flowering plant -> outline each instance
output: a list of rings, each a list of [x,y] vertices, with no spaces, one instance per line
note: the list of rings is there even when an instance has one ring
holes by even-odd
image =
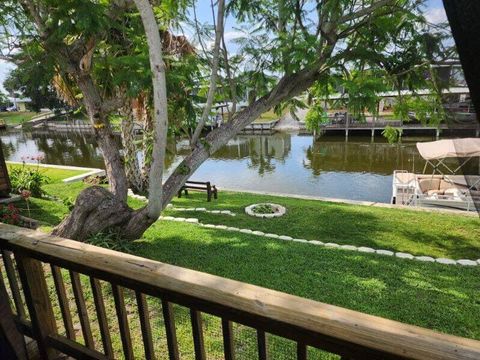
[[[38,154],[34,156],[26,156],[22,157],[23,165],[22,167],[16,167],[11,170],[10,177],[13,191],[20,194],[27,199],[31,196],[36,197],[41,197],[44,193],[42,186],[51,180],[45,175],[40,172],[39,165],[44,158],[44,154]],[[29,166],[26,166],[25,160],[29,160],[28,159],[37,161],[37,167],[33,168]],[[27,190],[29,195],[21,193]]]
[[[18,208],[16,208],[14,204],[11,203],[6,206],[1,204],[0,205],[0,222],[15,225],[19,223],[19,212]]]

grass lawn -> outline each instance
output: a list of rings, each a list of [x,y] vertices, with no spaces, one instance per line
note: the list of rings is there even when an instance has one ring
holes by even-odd
[[[29,120],[34,116],[38,114],[34,112],[0,112],[0,119],[5,120],[6,124],[9,125],[17,125]]]
[[[164,213],[168,215],[199,218],[202,223],[219,224],[241,228],[245,228],[310,240],[371,247],[411,253],[417,255],[425,255],[437,257],[480,259],[480,220],[476,217],[469,217],[457,215],[350,205],[311,200],[307,200],[242,193],[231,193],[222,191],[219,195],[219,199],[210,203],[206,202],[206,196],[195,192],[187,198],[174,199],[173,204],[180,207],[201,207],[224,210],[230,210],[236,213],[236,217],[198,212],[181,212],[169,210]],[[287,207],[287,214],[281,218],[269,219],[252,218],[244,213],[244,209],[247,205],[271,201]]]
[[[262,114],[259,118],[254,121],[253,123],[268,123],[274,120],[276,120],[280,118],[280,116],[276,114],[271,110],[267,112]]]
[[[41,173],[49,177],[51,184],[57,184],[62,183],[62,180],[71,177],[84,173],[87,171],[79,170],[70,170],[53,168],[49,168],[40,166],[39,168]],[[8,164],[7,162],[7,167],[10,172],[13,169],[22,167],[24,165],[16,164]],[[36,165],[25,164],[25,166],[29,168],[36,168]]]
[[[133,245],[132,250],[137,255],[254,284],[359,311],[452,334],[480,340],[480,267],[463,267],[420,262],[271,239],[246,234],[204,228],[191,224],[161,221],[156,223]],[[303,238],[397,250],[420,254],[458,258],[480,258],[480,220],[476,218],[429,213],[348,205],[258,195],[221,192],[218,200],[207,203],[205,194],[192,194],[188,198],[174,199],[173,204],[177,206],[230,210],[236,213],[236,217],[213,215],[205,213],[168,210],[165,215],[199,218],[201,222],[222,224]],[[62,202],[42,199],[32,199],[32,217],[42,221],[48,227],[57,224],[67,212],[67,208]],[[242,209],[249,204],[266,200],[287,206],[287,214],[283,218],[266,220],[247,217]],[[178,308],[177,329],[185,358],[192,358],[193,352],[188,314],[185,309]],[[207,349],[214,359],[221,351],[221,336],[218,319],[207,317]],[[75,197],[84,187],[83,183],[66,184],[55,182],[45,186],[47,192],[60,198]],[[243,327],[242,336],[244,349],[241,358],[251,359],[250,348],[254,349],[254,337]],[[141,344],[138,321],[135,310],[129,311],[135,343]],[[158,316],[154,326],[155,337],[163,340],[162,323]],[[282,358],[291,358],[285,344],[271,339],[274,346],[281,347]],[[89,311],[93,314],[90,291],[85,284]],[[151,299],[153,316],[159,313],[159,304]],[[120,348],[119,333],[112,330],[115,346]],[[127,297],[127,308],[135,308],[133,295]],[[115,319],[112,301],[106,304],[112,314],[108,319]],[[141,206],[142,202],[131,200],[131,206]],[[311,358],[332,358],[322,354]],[[141,354],[140,345],[136,351]],[[156,344],[163,350],[164,345]]]

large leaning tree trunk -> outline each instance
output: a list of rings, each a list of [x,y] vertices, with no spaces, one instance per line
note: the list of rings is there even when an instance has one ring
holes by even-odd
[[[126,205],[127,187],[127,179],[118,148],[108,122],[108,115],[112,108],[119,109],[121,104],[103,99],[90,76],[88,66],[78,66],[86,59],[88,64],[89,49],[84,46],[80,63],[69,63],[67,67],[70,74],[74,74],[75,80],[83,95],[83,100],[105,159],[106,168],[110,185],[110,191],[100,187],[92,187],[85,190],[79,195],[72,213],[54,229],[54,234],[78,240],[84,240],[96,233],[109,229],[114,229],[127,239],[137,239],[157,220],[161,212],[198,167],[237,133],[268,110],[304,92],[330,68],[343,59],[353,55],[351,48],[339,49],[334,53],[336,44],[363,23],[367,23],[369,16],[383,16],[384,5],[396,3],[396,0],[384,0],[372,1],[370,6],[344,15],[339,11],[327,7],[319,13],[320,21],[317,32],[318,42],[315,48],[316,58],[304,63],[300,70],[286,73],[270,91],[233,116],[231,121],[212,131],[203,140],[192,143],[192,149],[166,181],[162,183],[167,131],[167,102],[165,82],[165,66],[162,56],[162,44],[152,8],[148,0],[133,0],[141,16],[147,38],[153,87],[153,128],[154,133],[153,160],[149,173],[148,205],[138,210],[131,209]],[[218,0],[219,18],[224,16],[223,0]],[[217,47],[223,34],[216,34]],[[218,22],[217,30],[223,30],[223,24]],[[215,51],[216,60],[217,64],[220,51]]]

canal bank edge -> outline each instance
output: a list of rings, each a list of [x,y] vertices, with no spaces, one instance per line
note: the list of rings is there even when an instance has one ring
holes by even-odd
[[[366,201],[352,200],[336,198],[315,196],[296,194],[286,193],[270,192],[250,190],[226,188],[217,186],[218,189],[223,191],[261,195],[298,199],[307,200],[312,200],[363,206],[369,206],[386,208],[428,212],[442,213],[473,217],[480,217],[480,214],[476,212],[470,212],[459,210],[450,209],[430,208],[413,207],[401,205],[394,205],[385,203]],[[38,164],[39,167],[50,168],[79,171],[85,171],[85,173],[68,178],[62,180],[65,183],[69,183],[83,180],[85,178],[91,176],[105,176],[105,170],[97,168],[80,167],[49,164]],[[10,161],[6,161],[7,164],[18,165],[23,165],[23,162]],[[36,166],[36,163],[25,163],[25,165]],[[129,188],[129,196],[133,196],[133,193]],[[146,200],[146,197],[140,197],[139,200]]]
[[[241,193],[248,193],[253,194],[289,198],[295,199],[310,200],[329,202],[336,203],[341,203],[350,205],[354,205],[386,208],[407,210],[427,212],[443,213],[480,218],[480,214],[474,211],[465,211],[452,209],[430,208],[426,208],[401,205],[396,205],[378,202],[342,199],[337,198],[323,197],[295,194],[259,191],[227,188],[223,188],[217,186],[218,190]]]
[[[91,168],[71,166],[59,165],[47,164],[27,163],[12,161],[6,161],[6,164],[17,165],[37,166],[45,168],[50,168],[67,170],[80,171],[85,171],[85,173],[61,180],[65,183],[70,183],[80,181],[90,176],[105,176],[105,170],[96,168]]]

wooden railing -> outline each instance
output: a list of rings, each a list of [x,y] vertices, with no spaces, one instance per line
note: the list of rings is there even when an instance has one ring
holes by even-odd
[[[323,351],[337,354],[347,359],[480,359],[480,342],[438,333],[428,330],[259,287],[118,252],[7,225],[0,225],[0,244],[3,260],[0,290],[8,284],[8,296],[15,311],[8,315],[14,319],[21,333],[36,340],[41,358],[52,359],[61,354],[83,359],[134,358],[154,359],[161,356],[172,360],[189,357],[184,345],[192,346],[191,357],[198,360],[209,358],[233,359],[238,358],[304,359],[321,357]],[[185,335],[184,326],[180,337],[177,331],[180,325],[177,318],[179,307],[186,309],[189,336]],[[252,345],[256,354],[245,355],[246,345]],[[0,323],[5,328],[9,316],[2,314]],[[215,346],[209,346],[212,334],[218,337]],[[0,305],[5,305],[7,296],[0,296]],[[244,338],[246,328],[249,332],[250,344]],[[281,355],[275,354],[274,350],[286,348]],[[159,341],[164,341],[166,345],[158,350]],[[218,333],[211,332],[214,325],[218,328]],[[126,292],[134,294],[127,299]],[[115,335],[121,341],[112,341]]]

